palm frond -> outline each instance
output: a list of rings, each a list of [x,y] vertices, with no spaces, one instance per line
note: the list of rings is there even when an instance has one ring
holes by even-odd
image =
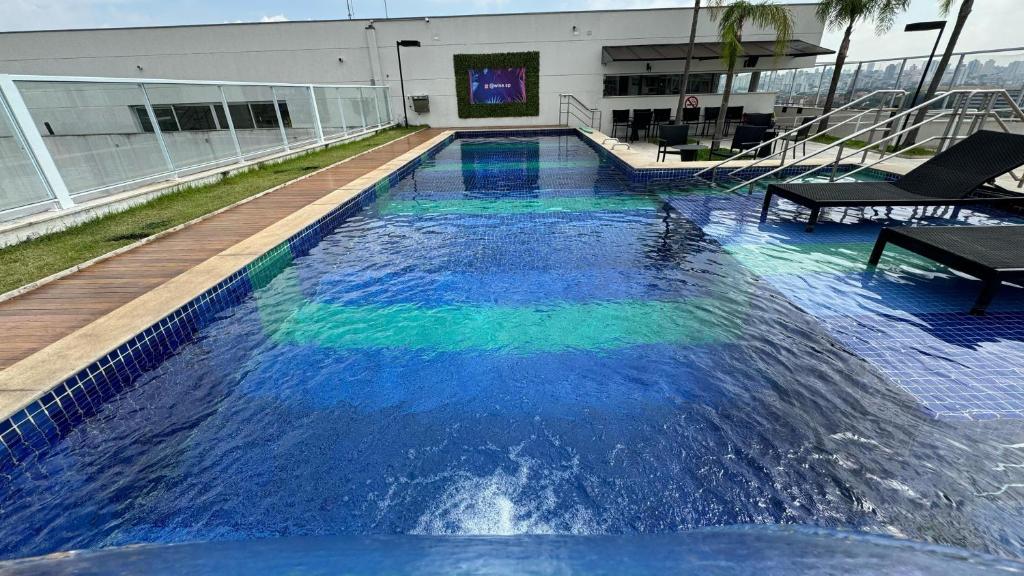
[[[722,0],[712,0],[711,18],[718,22],[719,37],[722,47],[722,60],[730,67],[734,65],[742,51],[741,39],[744,24],[749,21],[761,28],[774,30],[776,34],[775,51],[777,56],[784,54],[792,35],[794,25],[790,11],[786,6],[773,4],[766,1],[755,3],[748,0],[736,0],[727,4]]]
[[[939,0],[940,15],[944,16],[948,16],[957,0]]]
[[[876,34],[881,35],[890,30],[895,23],[896,18],[902,13],[908,9],[910,5],[910,0],[874,0],[871,13],[875,23]]]

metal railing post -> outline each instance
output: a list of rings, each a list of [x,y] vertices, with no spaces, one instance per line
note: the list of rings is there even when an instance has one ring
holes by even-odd
[[[72,208],[75,204],[50,152],[45,143],[17,87],[13,81],[0,75],[0,98],[5,102],[10,114],[13,125],[12,130],[22,138],[39,176],[58,204],[61,209]]]
[[[362,125],[362,130],[365,131],[368,129],[368,125],[366,121],[365,110],[363,104],[363,95],[362,88],[357,88],[359,96],[358,100],[359,104],[359,109],[361,117]],[[403,101],[403,105],[405,104]]]
[[[233,121],[223,85],[218,86],[220,92],[222,105],[224,109],[226,119],[239,162],[245,161],[241,149],[240,144],[236,130],[234,126]]]
[[[906,65],[907,59],[905,58],[901,60],[900,67],[896,76],[895,79],[894,89],[899,89],[899,84]]]
[[[344,110],[342,94],[340,88],[337,89],[338,98],[337,98],[341,121],[342,127],[342,135],[346,137],[348,133]]]
[[[142,91],[144,99],[144,104],[160,148],[168,167],[168,171],[173,174],[174,178],[177,179],[178,175],[176,171],[172,160],[168,150],[160,128],[145,85],[144,83],[139,83],[138,85]]]
[[[382,125],[378,93],[379,93],[379,89],[373,88],[374,101],[377,117],[377,125],[378,127]]]
[[[290,148],[287,136],[283,122],[283,117],[281,113],[279,100],[277,96],[276,87],[271,86],[275,112],[280,134],[282,138],[284,150],[287,152]]]
[[[308,88],[314,119],[314,127],[318,144],[324,144],[325,140],[316,100],[314,87],[311,84]]]

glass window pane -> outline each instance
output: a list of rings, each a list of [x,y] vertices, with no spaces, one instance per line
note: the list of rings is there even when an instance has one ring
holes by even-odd
[[[187,170],[236,158],[237,154],[230,132],[226,130],[218,130],[212,106],[221,100],[220,88],[212,85],[180,84],[147,84],[146,89],[158,121],[166,148],[176,170]]]
[[[278,126],[273,104],[273,94],[270,86],[250,85],[225,85],[223,89],[227,100],[242,152],[247,156],[282,148],[284,143]]]
[[[82,83],[31,81],[17,81],[23,98],[68,188],[72,195],[133,180],[167,174],[169,170],[155,134],[143,130],[135,109],[146,104],[142,90],[136,83]]]
[[[316,140],[315,118],[309,91],[306,87],[280,87],[275,87],[275,92],[281,109],[282,121],[285,125],[287,138],[290,144],[296,144],[310,142]]]
[[[178,121],[181,130],[195,131],[204,130],[216,130],[217,126],[214,117],[212,106],[208,104],[202,105],[178,105],[174,106],[174,111]]]
[[[251,109],[248,104],[229,104],[229,109],[231,113],[232,121],[236,130],[247,129],[253,129],[255,126]]]
[[[0,211],[17,208],[49,200],[53,198],[37,171],[23,140],[15,130],[13,121],[0,101],[0,176]]]

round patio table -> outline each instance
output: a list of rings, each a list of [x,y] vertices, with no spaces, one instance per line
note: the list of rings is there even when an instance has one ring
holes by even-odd
[[[708,147],[700,144],[687,144],[683,145],[677,145],[671,146],[671,148],[680,151],[680,161],[695,161],[699,151],[708,149]]]

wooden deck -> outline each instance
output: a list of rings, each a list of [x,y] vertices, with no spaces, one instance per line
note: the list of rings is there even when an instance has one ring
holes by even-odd
[[[304,207],[440,134],[441,129],[426,129],[331,167],[148,243],[85,268],[0,304],[0,370],[6,368],[96,320]]]

